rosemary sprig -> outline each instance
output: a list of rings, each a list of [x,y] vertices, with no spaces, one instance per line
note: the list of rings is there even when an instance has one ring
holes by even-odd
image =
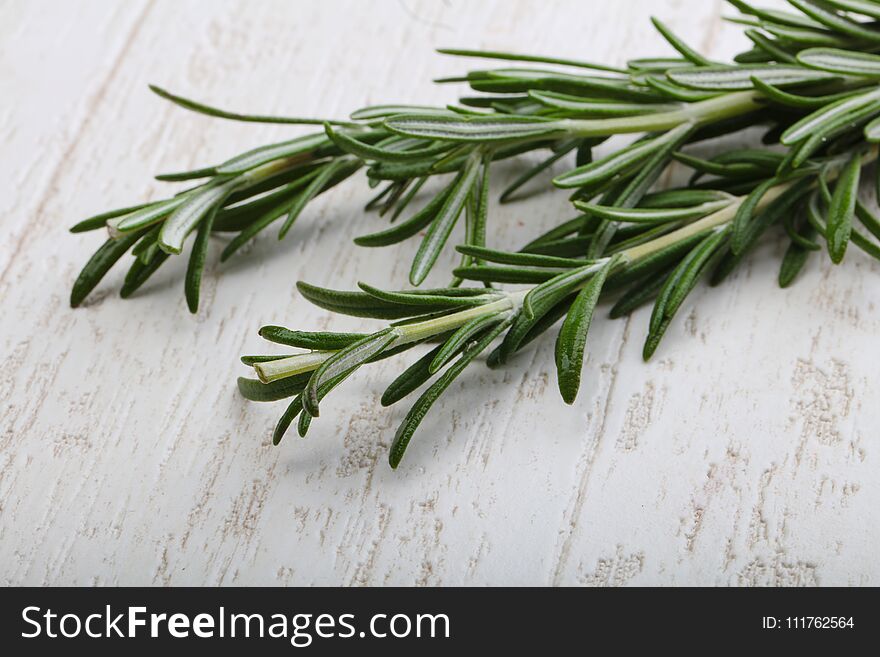
[[[303,297],[332,312],[394,321],[371,334],[310,333],[264,326],[263,337],[304,351],[282,356],[245,356],[258,378],[239,380],[241,393],[257,401],[292,398],[275,431],[277,443],[295,419],[302,436],[319,413],[321,400],[359,368],[429,341],[439,343],[389,385],[382,403],[393,404],[435,378],[405,417],[391,450],[390,463],[396,467],[421,420],[434,401],[468,365],[500,339],[487,358],[490,366],[500,366],[562,319],[555,349],[559,388],[565,402],[573,403],[579,389],[587,334],[600,298],[615,296],[611,316],[621,316],[654,299],[643,355],[649,359],[686,299],[705,273],[715,285],[732,273],[772,226],[782,225],[791,242],[780,268],[779,285],[788,286],[824,238],[833,263],[843,261],[849,243],[880,259],[880,223],[856,197],[863,168],[876,159],[880,127],[880,31],[875,21],[880,3],[863,0],[788,0],[794,11],[764,10],[741,0],[732,0],[753,46],[726,65],[707,60],[656,20],[655,25],[679,56],[632,60],[622,69],[551,57],[444,49],[446,54],[504,61],[504,68],[482,69],[438,82],[464,82],[476,93],[445,108],[385,104],[356,110],[347,121],[323,122],[324,131],[252,150],[219,165],[162,177],[169,180],[202,180],[202,184],[168,199],[95,217],[75,226],[75,232],[107,226],[112,237],[94,256],[75,285],[72,303],[77,304],[129,248],[136,259],[122,292],[129,295],[171,254],[180,253],[190,232],[196,235],[186,280],[187,300],[194,311],[208,235],[222,230],[236,233],[223,258],[282,217],[282,238],[310,200],[362,169],[379,194],[368,206],[392,217],[392,227],[354,240],[364,247],[386,246],[425,232],[409,273],[415,287],[424,281],[461,217],[465,217],[465,243],[458,247],[463,259],[451,286],[434,290],[385,291],[365,284],[355,293],[298,285]],[[513,253],[487,245],[488,195],[493,162],[537,150],[550,153],[501,194],[508,201],[522,185],[575,151],[575,167],[553,177],[553,186],[568,190],[577,213]],[[693,144],[757,127],[764,129],[763,142],[701,158],[689,150]],[[192,110],[239,120],[310,123],[317,120],[251,117],[218,110],[174,96],[170,99]],[[688,186],[658,190],[661,176],[674,164],[695,170]],[[403,218],[428,179],[445,176],[441,190]],[[634,134],[632,143],[594,158],[594,149],[609,135]],[[512,283],[531,287],[505,292],[493,286]],[[468,280],[485,287],[459,287]]]
[[[505,68],[471,71],[459,79],[486,96],[462,98],[462,106],[449,108],[397,105],[361,108],[344,121],[244,114],[222,110],[152,87],[158,95],[186,109],[225,119],[280,124],[323,124],[324,131],[257,148],[216,165],[158,177],[166,181],[200,180],[198,185],[167,199],[98,215],[73,226],[74,233],[106,227],[115,241],[158,224],[161,228],[145,234],[123,290],[128,297],[172,255],[180,254],[191,235],[196,235],[184,284],[188,305],[194,313],[210,233],[233,233],[220,259],[229,259],[240,247],[283,217],[278,235],[283,239],[311,200],[364,169],[371,185],[382,185],[383,212],[399,218],[428,178],[455,174],[439,193],[408,218],[389,229],[355,239],[363,246],[386,246],[428,230],[411,268],[410,283],[422,283],[467,205],[465,199],[478,193],[494,161],[545,148],[552,154],[502,194],[507,201],[519,186],[572,150],[577,150],[579,167],[554,181],[559,186],[578,188],[581,196],[608,191],[618,175],[654,154],[656,162],[638,186],[649,188],[666,161],[667,149],[688,125],[692,133],[675,146],[765,122],[781,130],[788,128],[800,102],[836,111],[836,101],[870,114],[876,96],[858,91],[871,85],[878,64],[859,50],[800,47],[814,44],[816,34],[830,36],[821,43],[862,48],[871,27],[819,11],[808,1],[801,9],[807,17],[760,10],[738,1],[733,3],[756,20],[752,33],[762,34],[763,56],[753,52],[744,64],[726,66],[708,62],[658,21],[654,23],[682,58],[631,61],[625,69],[550,57],[467,50],[440,50],[446,54],[525,64],[551,65],[571,69]],[[78,306],[123,253],[127,240],[105,248],[81,272],[71,296],[71,305]],[[606,136],[635,133],[655,135],[621,152],[603,168],[588,165],[591,149]],[[607,223],[590,252],[594,257],[612,237],[613,225]],[[821,144],[818,136],[793,155],[798,165]],[[467,236],[478,247],[487,212],[484,205],[479,211],[481,229]],[[624,189],[631,200],[618,202],[630,208],[641,193]],[[781,87],[803,89],[804,96],[783,91]],[[773,61],[783,51],[785,62]]]

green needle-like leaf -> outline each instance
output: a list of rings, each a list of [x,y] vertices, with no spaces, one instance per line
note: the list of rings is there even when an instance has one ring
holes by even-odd
[[[198,312],[200,286],[206,258],[212,226],[217,212],[216,206],[199,225],[196,237],[188,264],[185,279],[185,296],[190,313]]]
[[[567,314],[557,338],[555,350],[555,356],[559,389],[565,403],[574,404],[580,384],[586,341],[595,307],[608,274],[616,262],[611,258],[593,277],[577,296]]]
[[[163,225],[159,237],[159,247],[168,254],[179,254],[182,250],[185,239],[206,217],[216,212],[241,182],[234,180],[213,187],[209,187],[200,192],[188,197],[184,202],[177,207]]]
[[[452,334],[440,347],[436,352],[427,369],[430,374],[434,374],[442,368],[476,336],[507,317],[506,313],[488,313],[476,317],[463,325]]]
[[[861,157],[857,152],[849,160],[843,169],[835,187],[828,212],[827,227],[827,237],[829,253],[833,262],[837,265],[842,261],[851,236],[853,219],[855,211],[861,168]]]
[[[654,26],[669,43],[677,51],[685,58],[698,66],[710,66],[714,63],[701,55],[690,47],[679,38],[663,23],[658,19],[652,16],[651,20]]]
[[[797,56],[798,62],[808,67],[840,74],[875,78],[880,77],[880,56],[874,54],[855,51],[830,48],[814,48],[801,51]]]
[[[389,129],[399,134],[428,139],[433,139],[456,142],[472,142],[487,143],[557,136],[565,133],[565,124],[559,121],[534,117],[505,116],[477,117],[450,117],[427,114],[425,115],[401,115],[393,116],[385,120],[384,125]]]
[[[150,89],[159,96],[186,109],[199,113],[219,118],[247,122],[285,124],[316,124],[320,125],[329,122],[325,119],[321,119],[275,116],[242,114],[219,109],[171,93],[155,85],[150,85]],[[332,123],[344,125],[349,122],[328,121]]]
[[[436,382],[429,387],[419,398],[410,410],[396,433],[389,455],[389,462],[392,468],[396,469],[401,461],[411,439],[419,425],[433,404],[461,372],[501,334],[510,324],[509,320],[503,322],[490,331],[476,343],[467,349],[456,362],[445,371]]]
[[[880,31],[875,30],[825,7],[822,3],[811,0],[787,0],[793,5],[809,17],[822,24],[834,31],[858,39],[876,43],[880,42]]]
[[[108,239],[93,255],[82,269],[73,286],[70,298],[71,307],[78,307],[86,297],[115,263],[145,234],[146,230],[128,234],[118,239]]]
[[[267,402],[288,398],[300,394],[311,376],[311,372],[308,372],[269,383],[264,383],[259,380],[242,377],[238,378],[238,389],[245,398],[252,401]]]
[[[318,417],[319,413],[318,403],[319,399],[318,391],[321,386],[329,381],[353,371],[386,349],[399,335],[389,328],[368,336],[342,349],[322,363],[310,378],[303,392],[303,402],[304,410],[313,417]]]
[[[753,88],[752,78],[756,78],[775,86],[793,86],[816,82],[833,80],[834,76],[826,72],[798,67],[774,64],[769,65],[737,66],[710,66],[688,70],[673,70],[668,73],[669,79],[681,86],[698,90],[717,91],[728,91],[747,90]]]
[[[433,221],[414,258],[410,272],[410,282],[415,286],[420,285],[427,276],[436,261],[460,215],[475,183],[479,172],[479,154],[475,151],[469,158],[467,163]]]
[[[721,200],[690,207],[676,208],[623,208],[602,206],[578,201],[574,204],[578,209],[611,221],[652,224],[679,221],[687,221],[703,217],[723,209],[731,205],[729,200]]]
[[[782,143],[786,145],[796,144],[818,133],[822,133],[825,127],[842,118],[846,119],[849,115],[866,107],[870,107],[880,103],[880,89],[874,89],[852,96],[848,97],[827,105],[790,126],[783,134],[781,138]]]
[[[671,321],[687,295],[692,291],[711,258],[719,249],[727,237],[727,230],[717,230],[708,235],[687,255],[668,277],[656,301],[650,322],[649,331],[643,351],[643,357],[646,361],[652,356]]]
[[[778,179],[774,178],[770,178],[758,185],[746,198],[740,205],[732,223],[731,248],[734,254],[740,254],[744,248],[748,234],[748,227],[758,206],[762,199],[770,189],[778,183]]]
[[[326,165],[320,172],[296,198],[289,211],[286,219],[279,232],[278,236],[279,240],[284,238],[294,224],[294,223],[308,203],[323,191],[335,174],[339,172],[346,164],[343,160],[336,160],[331,163]]]

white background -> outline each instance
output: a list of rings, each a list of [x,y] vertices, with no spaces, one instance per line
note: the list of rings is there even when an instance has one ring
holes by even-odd
[[[624,321],[595,320],[583,388],[575,406],[566,408],[556,392],[551,336],[500,372],[473,366],[431,411],[397,472],[387,467],[386,451],[407,404],[381,410],[378,396],[411,356],[365,369],[325,402],[307,440],[291,437],[274,449],[268,437],[285,404],[249,404],[236,393],[237,355],[264,350],[255,330],[264,323],[333,330],[375,328],[376,322],[330,317],[298,297],[295,280],[350,289],[359,279],[388,287],[403,286],[417,240],[379,251],[355,248],[350,239],[384,225],[360,209],[370,192],[360,178],[312,204],[284,243],[269,230],[244,254],[220,267],[221,238],[213,241],[199,316],[189,316],[182,297],[183,258],[174,259],[130,301],[117,298],[124,267],[115,269],[80,310],[67,308],[70,284],[103,235],[68,235],[66,228],[86,215],[168,193],[150,175],[215,163],[246,149],[303,131],[299,128],[235,124],[186,113],[147,92],[150,81],[231,109],[340,117],[365,104],[386,102],[449,103],[463,88],[431,85],[430,79],[482,64],[436,55],[437,45],[512,49],[623,64],[627,58],[671,53],[647,21],[654,12],[702,51],[719,59],[747,47],[739,29],[719,19],[735,12],[716,0],[405,2],[16,1],[0,4],[0,300],[0,582],[8,584],[468,584],[671,584],[750,585],[879,584],[876,551],[880,505],[877,390],[880,266],[853,249],[840,268],[816,256],[792,290],[780,291],[774,281],[784,241],[771,239],[730,281],[716,290],[696,289],[650,364],[640,358],[649,308]],[[571,213],[565,194],[550,192],[491,212],[491,246],[515,248]],[[495,183],[512,178],[514,167],[498,167]],[[455,258],[449,253],[437,268],[446,271]]]

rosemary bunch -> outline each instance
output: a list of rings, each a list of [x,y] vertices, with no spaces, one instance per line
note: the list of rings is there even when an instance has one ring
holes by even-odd
[[[558,145],[547,161],[523,175],[523,179],[559,160],[560,144],[580,150],[576,168],[553,178],[554,186],[573,190],[572,201],[579,214],[514,252],[491,249],[473,236],[457,248],[468,261],[454,271],[457,280],[482,282],[487,288],[456,287],[389,292],[365,284],[352,293],[299,284],[301,295],[331,312],[396,321],[371,334],[312,333],[270,326],[260,332],[265,339],[304,350],[279,356],[247,356],[242,359],[258,377],[238,379],[243,396],[260,401],[292,398],[273,434],[277,444],[295,419],[301,436],[319,414],[321,399],[361,367],[430,341],[437,344],[388,385],[381,403],[393,404],[433,380],[413,404],[398,430],[388,460],[396,468],[418,426],[435,400],[469,364],[486,351],[490,368],[500,366],[562,319],[556,339],[557,382],[564,401],[572,404],[579,390],[587,335],[597,303],[603,297],[615,297],[611,317],[625,316],[644,303],[654,301],[643,353],[649,359],[686,298],[707,271],[714,285],[731,273],[772,225],[781,224],[791,240],[778,274],[781,287],[788,286],[823,240],[833,262],[841,262],[850,242],[880,260],[880,221],[857,199],[862,168],[876,160],[880,128],[880,57],[865,51],[880,48],[880,31],[872,22],[852,20],[851,11],[878,17],[880,3],[790,1],[801,13],[768,12],[737,1],[755,48],[738,56],[732,65],[715,64],[701,57],[655,21],[682,58],[630,61],[625,75],[585,76],[519,69],[471,73],[465,78],[475,90],[489,92],[492,101],[465,99],[470,106],[491,107],[484,115],[437,113],[397,113],[382,124],[396,135],[450,144],[464,161],[448,194],[460,200],[468,222],[478,226],[485,219],[488,163],[499,149],[551,139]],[[708,160],[685,152],[693,142],[762,125],[764,146],[727,150]],[[644,134],[633,143],[594,161],[588,151],[598,137],[627,132]],[[674,161],[695,170],[685,187],[655,190],[657,180]],[[513,292],[496,289],[499,282],[530,286]],[[614,111],[624,115],[595,119],[594,112]],[[421,253],[437,225],[431,223]]]
[[[160,178],[203,182],[169,199],[93,217],[75,226],[75,231],[106,227],[111,234],[75,283],[71,302],[76,306],[126,250],[136,256],[121,291],[128,296],[194,233],[185,288],[190,309],[195,311],[208,237],[215,232],[234,232],[222,258],[277,221],[283,238],[311,199],[362,169],[378,193],[368,206],[392,217],[389,229],[354,239],[364,247],[387,246],[424,232],[409,274],[414,287],[423,282],[462,216],[466,224],[461,263],[449,288],[387,292],[365,284],[354,293],[299,284],[303,296],[329,311],[395,321],[373,334],[313,333],[264,326],[263,337],[304,351],[277,356],[245,356],[258,378],[238,381],[243,395],[254,400],[292,399],[274,434],[277,443],[295,418],[304,435],[323,397],[360,367],[430,341],[439,343],[389,386],[382,403],[391,404],[437,377],[411,408],[392,447],[391,464],[396,467],[412,435],[432,403],[464,368],[499,339],[487,362],[498,367],[560,320],[555,358],[560,390],[566,402],[573,403],[579,386],[587,333],[599,298],[614,295],[613,318],[624,315],[654,300],[644,355],[650,357],[688,294],[706,271],[716,284],[736,268],[772,225],[781,224],[791,240],[778,278],[787,287],[823,240],[834,263],[841,262],[850,243],[880,259],[880,223],[856,196],[863,167],[877,158],[880,123],[880,3],[868,0],[788,0],[794,11],[763,10],[740,0],[732,0],[753,47],[726,65],[709,61],[655,19],[654,23],[678,56],[630,60],[624,68],[554,58],[465,50],[442,50],[446,54],[514,62],[504,68],[482,69],[439,82],[465,82],[474,93],[445,108],[391,105],[358,109],[346,122],[232,114],[156,90],[171,101],[196,111],[237,120],[322,124],[322,132],[255,149],[220,165]],[[576,166],[552,179],[555,187],[569,190],[577,214],[512,253],[486,245],[492,163],[537,149],[549,152],[542,162],[526,170],[501,194],[502,203],[513,199],[524,184],[572,152]],[[694,156],[691,145],[756,127],[764,131],[761,144],[721,152],[709,159]],[[658,181],[674,162],[695,170],[686,186],[658,190]],[[594,159],[593,149],[611,135],[634,134],[634,142]],[[445,175],[441,190],[403,219],[428,179]],[[498,290],[498,283],[531,286],[514,292]],[[485,287],[460,287],[466,280]]]

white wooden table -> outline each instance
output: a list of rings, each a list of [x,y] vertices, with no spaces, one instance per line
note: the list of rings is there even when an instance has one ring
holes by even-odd
[[[650,364],[639,358],[649,309],[627,320],[594,322],[584,387],[574,408],[564,406],[555,387],[551,339],[546,339],[503,372],[473,367],[431,412],[398,471],[388,469],[385,453],[406,406],[382,411],[377,398],[404,361],[368,368],[326,401],[308,439],[271,447],[269,433],[284,406],[247,403],[236,392],[237,356],[264,348],[255,331],[266,322],[309,328],[358,329],[377,324],[347,318],[332,322],[295,292],[296,279],[343,288],[362,280],[402,287],[415,242],[380,250],[357,249],[350,239],[380,225],[359,210],[370,192],[362,181],[350,183],[313,205],[284,243],[267,233],[242,257],[218,266],[219,238],[213,246],[198,317],[185,312],[179,258],[128,302],[115,296],[124,271],[114,270],[82,309],[68,309],[69,284],[102,236],[69,236],[66,227],[91,213],[163,194],[150,174],[210,164],[250,147],[298,133],[296,128],[236,124],[189,114],[149,94],[149,81],[232,109],[340,116],[364,104],[390,101],[447,102],[460,90],[429,83],[473,63],[436,56],[434,46],[507,48],[621,63],[629,57],[669,52],[647,22],[652,11],[712,57],[726,57],[746,45],[737,28],[721,24],[722,2],[698,0],[596,2],[440,1],[201,2],[172,0],[44,2],[16,0],[0,4],[0,222],[1,367],[0,384],[0,581],[5,584],[590,585],[653,584],[758,585],[879,584],[876,545],[880,536],[878,357],[880,266],[855,250],[839,268],[816,257],[793,289],[783,292],[774,283],[782,243],[768,244],[722,289],[696,291]],[[491,244],[514,248],[570,212],[563,194],[550,193],[493,212]]]

